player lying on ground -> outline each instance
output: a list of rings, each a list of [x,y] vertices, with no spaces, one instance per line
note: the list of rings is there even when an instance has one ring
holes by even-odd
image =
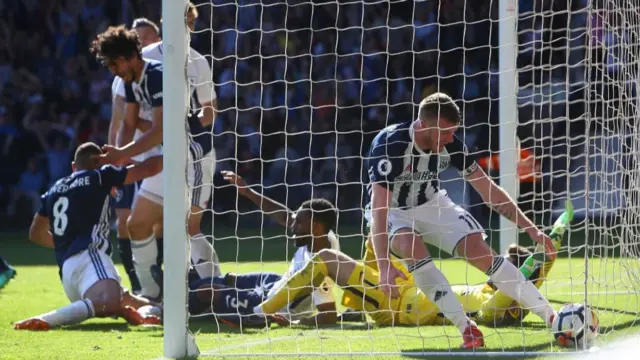
[[[160,324],[160,319],[154,316],[144,317],[136,311],[139,306],[152,304],[147,300],[133,296],[122,288],[119,275],[111,259],[109,195],[113,189],[124,184],[129,184],[157,173],[162,169],[161,157],[150,158],[138,165],[121,168],[108,165],[99,168],[97,158],[103,152],[95,143],[86,143],[79,146],[75,153],[72,174],[57,181],[42,197],[42,206],[35,215],[29,231],[29,239],[37,244],[54,249],[64,290],[71,304],[57,310],[15,323],[15,330],[47,330],[57,326],[76,324],[93,317],[108,317],[117,316],[125,318],[130,324]]]
[[[139,38],[134,30],[128,30],[123,26],[109,28],[93,41],[91,49],[98,59],[115,75],[121,77],[125,84],[126,112],[118,137],[121,147],[104,146],[106,154],[102,157],[105,163],[121,164],[126,163],[133,157],[153,149],[161,145],[163,133],[163,107],[162,66],[160,62],[144,58],[141,51]],[[135,201],[127,225],[131,241],[136,244],[131,246],[135,269],[141,286],[141,294],[148,298],[157,299],[161,298],[160,285],[156,283],[153,273],[162,271],[156,262],[158,252],[156,238],[152,228],[163,219],[163,177],[160,173],[143,181]],[[185,121],[190,134],[189,139],[189,166],[187,176],[192,193],[192,203],[188,224],[188,232],[191,238],[203,239],[208,251],[206,257],[198,257],[194,262],[197,266],[201,261],[211,265],[205,276],[210,276],[215,270],[216,261],[211,245],[200,231],[200,223],[212,191],[212,180],[215,162],[212,133],[205,131],[197,115],[192,114],[179,121]],[[151,122],[151,126],[136,140],[129,142],[140,120],[140,109]],[[159,54],[159,47],[153,44]]]
[[[369,203],[365,214],[373,237],[373,246],[378,264],[380,291],[398,299],[399,293],[395,285],[398,278],[406,280],[406,276],[391,264],[390,255],[403,259],[417,286],[463,334],[463,348],[484,347],[483,335],[472,320],[467,316],[446,278],[434,264],[425,242],[431,244],[448,253],[465,258],[472,265],[485,273],[498,288],[542,318],[549,325],[554,315],[553,309],[535,286],[527,281],[514,265],[492,251],[486,242],[484,230],[468,212],[451,201],[445,191],[439,189],[438,174],[451,166],[455,167],[492,208],[524,229],[533,240],[545,246],[548,257],[553,257],[555,252],[552,241],[533,224],[504,190],[486,175],[455,133],[461,122],[459,109],[450,97],[439,92],[426,98],[420,103],[417,120],[386,127],[374,139],[366,164],[370,180],[368,187]]]
[[[310,259],[319,251],[326,249],[339,249],[338,240],[332,230],[336,224],[337,215],[335,207],[327,200],[317,199],[305,201],[296,212],[292,212],[283,205],[249,188],[241,177],[231,172],[224,171],[223,175],[226,180],[236,185],[239,193],[260,207],[263,212],[272,216],[280,224],[292,230],[297,249],[287,272],[283,275],[261,273],[240,275],[228,274],[226,276],[202,279],[190,284],[189,309],[191,314],[203,313],[210,309],[213,314],[230,314],[251,315],[254,307],[269,298],[285,285],[290,276],[308,264]],[[335,300],[332,293],[330,284],[325,284],[285,307],[273,311],[290,314],[296,319],[301,319],[302,323],[311,324],[336,323]],[[313,315],[318,310],[318,316]],[[242,319],[237,317],[237,322]]]
[[[440,312],[437,306],[414,285],[412,279],[397,282],[400,297],[391,299],[378,288],[378,272],[338,251],[325,249],[318,252],[304,268],[292,276],[281,289],[254,309],[254,313],[274,314],[277,310],[306,296],[320,284],[319,280],[328,277],[344,290],[342,304],[354,310],[366,312],[378,325],[417,325],[421,326],[446,324],[446,320]],[[496,292],[489,283],[475,286],[452,286],[452,291],[461,303],[465,312],[475,319],[488,325],[501,323],[507,307],[498,310],[494,307]],[[517,266],[532,253],[525,248],[512,244],[504,258]],[[508,315],[520,314],[516,311],[511,310]],[[513,301],[509,297],[509,304]],[[398,263],[393,265],[403,266]]]

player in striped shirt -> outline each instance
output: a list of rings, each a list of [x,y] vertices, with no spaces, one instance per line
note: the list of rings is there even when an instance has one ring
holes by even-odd
[[[140,290],[140,284],[135,271],[131,249],[131,243],[127,226],[127,221],[130,215],[135,196],[141,183],[133,183],[117,188],[114,204],[116,216],[116,226],[118,242],[118,251],[126,273],[130,281],[132,291],[137,294]],[[126,99],[124,83],[120,77],[115,76],[112,83],[112,113],[109,127],[108,144],[117,147],[117,136],[124,119]],[[150,20],[143,18],[133,20],[132,28],[137,32],[142,48],[161,40],[158,26]],[[156,235],[158,244],[158,264],[162,262],[162,223],[155,225],[154,231]],[[142,119],[146,115],[141,112],[141,120],[138,122],[139,128],[135,130],[134,139],[138,139],[143,133],[142,129],[150,125],[149,119]],[[156,148],[148,152],[131,158],[136,162],[144,161],[146,155],[160,155]]]
[[[111,27],[97,37],[92,46],[92,50],[111,72],[121,77],[126,84],[125,88],[127,107],[123,126],[119,136],[126,140],[131,139],[139,121],[139,112],[150,113],[151,127],[139,138],[122,147],[105,147],[107,152],[103,158],[103,162],[120,164],[161,144],[163,131],[162,123],[163,115],[162,63],[142,58],[138,35],[132,30],[128,30],[123,26]],[[153,268],[157,269],[156,260],[158,251],[153,226],[161,221],[163,216],[163,182],[161,173],[143,181],[134,205],[128,224],[136,273],[140,281],[142,295],[155,300],[161,295],[161,288],[152,275]],[[212,133],[204,131],[197,114],[192,114],[185,119],[190,133],[188,181],[192,190],[192,213],[189,219],[188,232],[191,237],[204,238],[200,231],[200,221],[212,190],[212,181],[215,159]]]
[[[29,239],[37,244],[54,249],[59,269],[59,273],[64,290],[71,304],[51,312],[18,322],[14,326],[16,330],[48,330],[54,327],[79,323],[89,318],[119,316],[125,318],[130,324],[160,324],[160,319],[156,317],[147,318],[137,312],[137,308],[149,304],[149,301],[133,296],[121,287],[119,275],[111,259],[109,196],[114,188],[134,182],[157,173],[162,169],[161,158],[151,158],[140,164],[124,168],[107,165],[100,167],[96,158],[102,151],[95,143],[86,143],[79,146],[75,153],[72,174],[57,181],[42,197],[42,206],[35,215],[29,231]]]
[[[472,320],[465,314],[448,281],[434,264],[425,243],[429,243],[450,254],[463,257],[474,266],[487,274],[496,287],[550,324],[555,312],[535,286],[527,281],[514,265],[495,253],[484,240],[486,236],[480,224],[465,210],[451,201],[444,190],[439,189],[438,174],[450,166],[454,166],[492,208],[524,229],[534,241],[544,245],[550,257],[555,257],[555,249],[552,242],[518,207],[514,200],[483,171],[455,133],[461,122],[459,109],[450,97],[442,93],[435,93],[420,102],[417,120],[387,127],[380,132],[373,141],[366,163],[370,182],[368,186],[369,203],[365,214],[373,237],[373,246],[378,264],[380,290],[394,298],[399,297],[395,278],[408,278],[390,262],[390,254],[403,259],[417,286],[462,333],[465,348],[484,347],[483,335]]]
[[[189,124],[192,134],[198,134],[199,142],[208,142],[211,138],[202,126],[207,126],[213,123],[217,106],[217,99],[215,89],[213,85],[211,69],[206,59],[196,51],[190,48],[190,54],[187,66],[187,76],[192,85],[191,107],[198,110],[191,113]],[[218,257],[213,247],[206,237],[200,233],[200,218],[204,211],[198,210],[190,218],[190,236],[191,257],[194,268],[200,277],[220,276]],[[137,33],[141,42],[143,58],[162,62],[163,58],[162,49],[162,41],[159,35],[159,29],[154,23],[144,18],[134,20],[132,27]],[[134,211],[130,220],[136,234],[142,233],[141,237],[145,237],[150,227],[155,229],[154,233],[161,233],[161,221],[156,224],[152,223],[149,215],[149,207],[156,208],[155,204],[148,204],[147,199],[141,199],[139,204],[135,204],[138,211]],[[120,120],[113,127],[117,127],[123,135],[119,137],[118,146],[125,146],[132,140],[131,135],[135,130],[134,140],[139,139],[143,132],[136,130],[134,122]],[[147,181],[145,188],[146,197],[161,205],[162,195],[162,173]],[[207,155],[213,162],[202,162],[202,164],[194,164],[199,170],[194,167],[193,172],[202,174],[202,179],[192,178],[204,184],[211,182],[208,174],[213,172],[215,164],[215,152],[211,145],[211,150]],[[210,193],[208,186],[197,186],[194,190],[194,206],[204,209]],[[138,127],[150,127],[152,116],[152,110],[142,104],[139,113]],[[121,118],[124,118],[125,83],[118,76],[114,80],[114,95],[122,98]],[[196,8],[190,3],[186,13],[188,26],[193,30],[194,22],[198,15]],[[161,147],[157,146],[141,156],[151,156],[162,153]],[[204,154],[209,145],[205,143],[202,147]],[[193,146],[191,150],[197,151],[199,147]],[[161,252],[157,262],[161,264]],[[125,192],[124,197],[129,193]],[[157,248],[161,250],[161,245]]]

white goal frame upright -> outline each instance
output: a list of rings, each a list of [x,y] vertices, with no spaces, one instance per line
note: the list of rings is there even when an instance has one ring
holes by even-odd
[[[163,70],[163,148],[164,203],[163,210],[165,215],[163,219],[164,238],[169,240],[164,242],[164,268],[163,288],[172,290],[164,292],[164,332],[163,341],[165,358],[181,358],[198,355],[197,347],[188,327],[187,296],[186,282],[188,268],[189,246],[186,222],[190,208],[186,176],[187,162],[187,138],[185,122],[178,120],[186,118],[188,102],[188,89],[185,71],[189,47],[188,34],[185,18],[186,0],[162,0]]]

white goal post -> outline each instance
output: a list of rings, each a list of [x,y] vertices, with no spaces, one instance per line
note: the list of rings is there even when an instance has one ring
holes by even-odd
[[[266,168],[281,159],[283,172],[299,170],[297,160],[308,156],[310,162],[335,161],[331,195],[340,213],[354,214],[364,208],[340,208],[338,169],[343,156],[336,145],[332,154],[311,156],[313,137],[331,131],[336,143],[349,141],[345,135],[356,133],[365,138],[374,132],[367,122],[381,121],[379,128],[408,119],[390,119],[397,106],[415,107],[430,84],[426,77],[442,79],[461,78],[461,94],[452,96],[466,107],[479,99],[466,97],[468,81],[480,72],[493,87],[483,97],[489,104],[500,103],[490,111],[498,121],[488,124],[488,137],[499,133],[498,145],[484,149],[500,161],[491,173],[512,198],[522,195],[520,171],[521,144],[527,142],[540,166],[542,181],[526,191],[543,206],[526,211],[545,231],[561,213],[564,200],[573,200],[577,218],[564,240],[559,259],[541,289],[556,310],[569,301],[591,305],[601,317],[601,340],[636,333],[640,330],[640,143],[640,4],[637,0],[584,0],[582,6],[560,11],[568,16],[562,46],[542,35],[555,10],[546,9],[538,14],[537,9],[558,1],[535,0],[525,15],[518,8],[519,0],[486,0],[494,33],[472,33],[476,37],[489,37],[484,47],[494,49],[489,61],[468,72],[464,59],[457,74],[440,74],[441,57],[454,50],[440,50],[442,39],[435,35],[431,50],[401,50],[413,55],[412,77],[391,75],[392,34],[408,28],[413,35],[402,38],[413,45],[419,30],[426,38],[430,21],[441,28],[463,23],[462,35],[474,31],[466,28],[483,20],[464,16],[470,0],[412,0],[411,21],[395,23],[390,10],[375,13],[376,19],[364,19],[365,7],[394,5],[403,1],[373,0],[318,1],[310,0],[194,0],[204,24],[190,35],[184,18],[188,0],[162,0],[164,127],[164,356],[173,359],[201,354],[189,326],[188,299],[189,240],[186,223],[191,206],[187,180],[188,138],[183,121],[189,108],[190,91],[185,69],[191,37],[210,35],[211,53],[200,52],[211,62],[225,63],[226,68],[213,71],[215,86],[227,88],[219,93],[220,113],[226,112],[224,133],[235,138],[234,149],[217,158],[232,163],[241,155],[240,138],[261,137],[258,162]],[[461,355],[453,350],[460,341],[458,331],[451,327],[410,332],[399,328],[371,328],[352,334],[344,323],[334,329],[284,330],[222,334],[219,326],[216,333],[199,333],[218,348],[201,353],[210,356],[403,355],[410,356]],[[236,246],[235,259],[221,253],[222,273],[249,270],[281,272],[293,253],[289,248],[275,260],[262,260],[273,239],[287,235],[266,230],[270,225],[269,215],[259,214],[259,228],[249,236],[238,219],[230,236],[213,244]],[[484,332],[491,344],[486,352],[464,353],[469,356],[568,355],[554,345],[549,330],[531,320],[520,328],[492,329]],[[265,141],[261,130],[263,114],[281,107],[283,127],[275,131],[283,138],[308,132],[309,153],[289,159],[291,145],[285,145],[270,158],[261,158]],[[382,60],[386,95],[365,105],[364,83],[381,80],[366,72],[365,55],[373,55],[365,38],[375,31],[383,33]],[[489,211],[486,227],[493,247],[502,252],[523,238],[514,223]],[[320,35],[316,44],[311,39],[302,54],[288,50],[300,30],[313,39],[316,32],[313,13],[324,5],[337,11],[333,33]],[[350,120],[339,115],[341,101],[337,88],[351,79],[359,81],[358,102],[342,108],[359,108],[359,128],[340,131],[338,124]],[[325,67],[331,69],[329,79],[313,80],[313,58],[323,55],[336,59],[352,57],[360,59],[352,75],[341,74],[337,59]],[[308,129],[291,123],[298,106],[313,112],[332,108],[335,128],[313,130],[314,115],[309,115]],[[323,92],[313,86],[323,82],[336,83],[327,103],[314,104],[309,93],[305,104],[288,106],[300,83],[308,83],[309,92]],[[447,175],[440,181],[454,201],[468,208],[479,204],[471,200],[470,187]],[[443,15],[417,19],[418,9],[434,4],[463,5],[462,20],[452,20]],[[564,62],[558,66],[546,63],[527,65],[523,71],[519,59],[525,51],[555,55],[556,46],[563,49]],[[260,237],[260,264],[241,264],[243,240]],[[414,76],[418,55],[436,51],[435,74]],[[262,169],[252,185],[287,188],[284,203],[298,196],[285,179],[273,184]],[[284,53],[263,55],[263,38],[276,43],[274,33],[282,33]],[[362,9],[356,25],[339,23],[343,5]],[[258,80],[245,81],[238,70],[259,56]],[[410,97],[392,101],[391,82],[408,80]],[[258,99],[241,110],[239,88],[259,87]],[[364,173],[361,163],[369,144],[363,140],[348,157],[357,158],[351,171]],[[566,132],[554,139],[553,126],[568,127],[575,121],[585,122],[583,134]],[[254,121],[239,114],[250,107],[260,111],[259,125],[246,132],[240,125]],[[448,257],[433,252],[445,276],[471,268],[451,267]],[[284,104],[264,105],[264,99],[275,91],[274,83],[282,84]],[[359,33],[360,39],[346,51],[339,50],[341,33]],[[281,70],[263,65],[264,59],[284,57],[284,69],[277,80],[271,73]],[[289,20],[305,11],[310,11],[312,20],[290,31]],[[261,13],[281,7],[285,18],[275,26]],[[290,60],[309,56],[308,66],[289,76]],[[319,198],[314,175],[312,164],[305,182]],[[259,17],[253,25],[239,16],[239,9],[260,8],[242,13]],[[362,241],[368,234],[360,228],[345,241]],[[456,285],[484,285],[485,274]],[[232,8],[234,16],[215,22],[216,14]],[[569,116],[575,102],[583,103],[584,110],[576,117]],[[215,54],[235,35],[235,44],[223,55]],[[520,84],[520,75],[531,71],[532,85]],[[343,181],[365,187],[368,177]],[[534,127],[524,139],[518,135],[523,126]],[[556,68],[566,67],[565,79],[557,79]],[[226,206],[240,218],[238,202]],[[577,59],[572,50],[584,48],[584,57]],[[579,99],[570,100],[570,93],[584,91]],[[472,134],[477,122],[460,131]],[[553,107],[565,107],[561,116],[553,112]],[[523,108],[534,108],[529,115],[520,115]],[[258,44],[246,45],[247,39],[260,39]],[[564,145],[565,155],[551,148]],[[584,68],[578,76],[568,69]],[[379,346],[386,340],[394,346]]]
[[[189,261],[189,244],[186,223],[190,209],[189,204],[188,185],[186,180],[187,158],[187,138],[185,122],[179,119],[186,119],[188,106],[188,87],[185,72],[189,45],[185,16],[186,0],[162,0],[163,70],[163,134],[164,214],[163,224],[164,238],[172,240],[164,242],[164,267],[163,288],[172,290],[164,292],[163,300],[164,314],[164,355],[169,358],[183,358],[189,356],[195,356],[199,353],[188,327],[187,294],[186,284]]]

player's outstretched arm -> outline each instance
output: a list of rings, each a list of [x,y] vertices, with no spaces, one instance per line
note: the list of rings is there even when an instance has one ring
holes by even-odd
[[[36,213],[32,221],[29,231],[29,240],[39,245],[51,248],[54,248],[54,244],[52,235],[50,231],[49,222],[49,218],[40,214],[41,213]]]
[[[398,298],[399,294],[398,289],[395,285],[395,280],[397,277],[406,278],[404,274],[394,267],[390,259],[389,249],[388,218],[389,204],[392,204],[392,192],[377,183],[372,183],[371,205],[372,217],[373,221],[372,228],[372,243],[379,271],[379,288],[386,294],[390,294],[392,298]]]
[[[114,94],[112,98],[112,113],[109,128],[108,140],[108,144],[113,145],[117,145],[116,141],[125,116],[125,98],[119,95]]]
[[[550,237],[543,233],[524,213],[502,187],[496,184],[484,171],[481,167],[477,167],[474,171],[466,175],[465,177],[480,195],[485,203],[488,203],[494,210],[514,223],[521,228],[525,230],[532,239],[545,247],[547,256],[554,259],[556,251],[555,247]]]
[[[268,197],[263,195],[252,189],[250,189],[244,179],[240,176],[230,171],[222,171],[223,178],[237,187],[238,193],[250,200],[259,207],[262,211],[271,216],[280,224],[288,228],[292,222],[291,215],[292,215],[291,211],[284,205]]]
[[[152,123],[151,128],[147,131],[137,140],[126,145],[120,149],[120,157],[129,158],[138,155],[162,143],[163,131],[163,106],[157,106],[152,109]],[[136,118],[137,120],[137,113]]]
[[[116,139],[116,145],[121,147],[126,145],[130,143],[133,139],[135,132],[135,130],[138,125],[139,120],[138,115],[140,107],[138,103],[132,102],[126,102],[124,106],[124,118],[119,127]]]
[[[124,181],[124,184],[131,184],[143,179],[149,177],[153,176],[161,172],[163,167],[162,156],[155,156],[145,160],[144,162],[133,165],[127,166],[127,175]]]

